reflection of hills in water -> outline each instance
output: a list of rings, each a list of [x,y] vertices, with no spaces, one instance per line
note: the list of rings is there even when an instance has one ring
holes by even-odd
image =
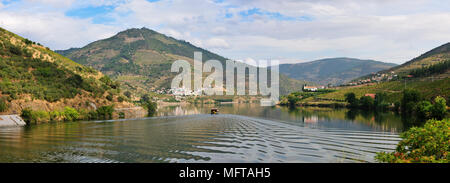
[[[277,107],[263,107],[258,104],[229,104],[225,105],[193,105],[177,106],[163,107],[158,110],[158,116],[174,116],[200,114],[209,114],[211,108],[215,107],[219,108],[221,114],[232,114],[256,117],[292,123],[296,123],[298,125],[306,125],[310,127],[344,128],[345,129],[349,128],[354,129],[367,130],[386,131],[399,132],[403,130],[404,126],[402,122],[401,117],[393,113],[389,112],[380,113],[368,111],[342,109],[322,108],[312,107],[292,108],[276,106]]]
[[[0,129],[0,162],[145,162],[292,162],[374,162],[373,158],[376,152],[383,151],[393,151],[399,139],[396,133],[361,130],[325,128],[311,128],[295,123],[284,123],[274,120],[238,115],[227,114],[213,115],[198,115],[163,117],[134,120],[123,120],[113,121],[53,123],[38,125],[31,128],[23,128],[18,134],[15,130]],[[15,139],[15,143],[10,143],[10,139]]]

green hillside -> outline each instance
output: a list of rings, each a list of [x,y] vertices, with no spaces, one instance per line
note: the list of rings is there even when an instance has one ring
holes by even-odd
[[[82,97],[86,100],[78,101],[77,107],[85,106],[86,102],[91,101],[95,104],[106,103],[110,102],[105,99],[105,95],[119,94],[117,83],[113,82],[106,76],[94,69],[79,64],[48,49],[39,44],[23,38],[4,29],[0,28],[0,99],[8,101],[12,113],[16,113],[26,106],[34,108],[39,108],[42,106],[36,106],[40,103],[46,107],[39,110],[54,109],[52,105],[58,103],[62,105],[64,100],[65,106],[76,105],[65,100],[70,99],[77,97]]]
[[[364,85],[343,87],[339,87],[337,91],[317,96],[316,98],[310,98],[303,100],[306,102],[320,102],[321,100],[336,101],[341,101],[345,99],[345,94],[351,92],[355,93],[358,98],[368,93],[387,92],[387,101],[392,103],[398,101],[402,98],[402,91],[405,89],[414,89],[420,92],[424,99],[431,100],[437,96],[442,96],[449,101],[450,93],[450,46],[449,42],[403,64],[390,69],[378,72],[382,73],[396,74],[400,75],[389,81],[374,82]],[[407,75],[411,75],[408,77],[404,77]]]
[[[413,89],[417,90],[422,94],[424,98],[430,100],[437,96],[442,96],[447,99],[450,95],[450,78],[443,78],[445,79],[427,80],[429,79],[421,80],[395,81],[383,82],[376,84],[363,86],[347,87],[343,87],[334,92],[321,95],[318,96],[318,98],[323,99],[328,99],[332,101],[341,101],[345,99],[345,94],[351,92],[355,93],[356,97],[364,96],[364,94],[371,93],[383,92],[387,93],[387,102],[393,103],[400,100],[402,96],[402,91],[405,89]],[[310,98],[304,101],[307,102],[318,101],[314,98]]]
[[[358,80],[370,78],[376,75],[384,74],[391,75],[396,75],[400,78],[404,77],[408,75],[417,75],[417,77],[431,76],[443,78],[450,77],[450,73],[448,71],[448,67],[450,60],[450,43],[446,43],[423,54],[403,64],[384,70],[380,71],[375,74],[370,74],[353,80],[357,81]],[[439,64],[443,66],[436,66],[440,68],[432,68]]]
[[[123,31],[112,37],[106,39],[93,42],[82,48],[73,48],[68,50],[56,51],[81,64],[95,68],[108,75],[121,83],[124,88],[138,94],[142,94],[154,90],[162,88],[169,88],[172,80],[176,73],[170,73],[171,64],[176,60],[182,59],[193,63],[194,52],[198,51],[202,52],[203,62],[212,59],[218,60],[224,63],[226,58],[195,46],[185,41],[175,39],[146,28],[139,29],[130,29]],[[292,91],[299,90],[307,82],[298,81],[284,77],[280,77],[282,85],[281,91]]]
[[[372,73],[391,68],[397,64],[387,63],[371,60],[364,60],[349,58],[329,58],[327,59],[323,59],[310,62],[294,64],[280,64],[280,72],[292,78],[300,80],[304,80],[317,83],[324,85],[330,84],[337,85],[342,84],[352,79]]]

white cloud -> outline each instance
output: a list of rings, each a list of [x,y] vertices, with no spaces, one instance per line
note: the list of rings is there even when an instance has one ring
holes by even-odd
[[[89,20],[83,20],[70,18],[66,17],[59,13],[28,14],[15,14],[7,12],[0,12],[0,26],[8,29],[8,30],[38,42],[53,49],[66,49],[72,47],[76,47],[85,45],[89,43],[93,40],[101,39],[109,37],[115,34],[119,29],[104,25],[95,25],[90,23]]]
[[[207,40],[206,39],[205,45],[206,47],[213,48],[218,48],[225,49],[230,48],[230,46],[224,39],[218,38],[211,38]]]
[[[365,1],[341,0],[330,1],[290,0],[277,1],[267,0],[251,0],[245,1],[229,0],[218,4],[212,1],[192,0],[187,1],[177,0],[164,0],[153,2],[143,0],[62,1],[48,0],[30,0],[6,6],[0,3],[0,26],[50,46],[55,49],[64,49],[83,46],[90,42],[110,36],[127,28],[138,27],[147,27],[176,38],[186,40],[196,45],[218,53],[228,58],[241,59],[250,57],[257,59],[277,58],[289,61],[296,60],[310,60],[326,57],[342,56],[381,60],[402,63],[450,40],[450,11],[450,4],[439,0],[428,1],[422,0],[412,2],[405,0],[369,0]],[[117,8],[107,14],[115,20],[105,25],[92,23],[92,19],[83,19],[68,17],[63,13],[69,9],[102,5],[112,5]],[[254,20],[244,20],[239,13],[256,7],[265,12],[279,13],[279,16],[292,17],[307,17],[311,20],[289,21],[263,15],[254,15]]]

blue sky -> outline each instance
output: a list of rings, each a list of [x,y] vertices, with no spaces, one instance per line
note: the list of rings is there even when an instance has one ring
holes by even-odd
[[[415,57],[428,50],[450,41],[450,3],[443,0],[419,0],[415,1],[401,0],[388,1],[372,0],[359,1],[355,0],[314,1],[306,0],[248,0],[244,1],[234,0],[106,0],[99,1],[79,0],[0,0],[0,26],[4,28],[48,46],[53,49],[66,49],[72,47],[81,47],[96,40],[109,37],[128,28],[147,27],[176,38],[185,40],[232,59],[279,59],[282,63],[299,62],[331,57],[350,57],[398,63],[402,63]]]

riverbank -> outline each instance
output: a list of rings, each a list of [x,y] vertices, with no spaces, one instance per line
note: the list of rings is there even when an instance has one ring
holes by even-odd
[[[319,107],[336,108],[347,108],[348,104],[344,102],[300,102],[296,104],[295,107]],[[279,103],[276,105],[283,106],[289,106],[289,104]]]
[[[142,107],[120,108],[115,108],[113,104],[108,106],[102,106],[93,110],[88,110],[83,108],[77,109],[70,107],[64,107],[64,109],[58,110],[49,111],[39,110],[33,110],[29,108],[23,109],[20,115],[4,115],[7,116],[12,116],[19,121],[23,121],[26,125],[35,124],[54,122],[81,121],[80,120],[88,121],[91,120],[98,120],[121,119],[144,118],[149,112]],[[4,124],[13,124],[9,121],[5,121]]]

